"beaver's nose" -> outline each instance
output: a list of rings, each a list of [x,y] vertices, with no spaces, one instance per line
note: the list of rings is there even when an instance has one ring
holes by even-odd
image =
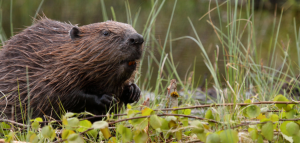
[[[134,45],[141,45],[144,41],[143,36],[137,33],[130,35],[130,36],[128,40],[129,44]]]

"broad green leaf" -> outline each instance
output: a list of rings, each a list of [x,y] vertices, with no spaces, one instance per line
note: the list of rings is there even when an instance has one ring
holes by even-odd
[[[273,101],[285,101],[285,102],[289,101],[286,97],[281,94],[277,95],[276,98],[275,96]],[[286,104],[275,104],[279,109],[287,107],[286,106]]]
[[[219,134],[221,142],[224,143],[238,143],[238,132],[232,129],[228,129],[223,131]]]
[[[67,139],[69,135],[76,133],[75,132],[71,130],[65,129],[62,131],[62,139]]]
[[[92,123],[88,120],[83,120],[79,121],[79,123],[80,127],[76,129],[78,132],[83,132],[88,129],[92,127]]]
[[[280,131],[284,134],[288,136],[290,136],[288,132],[287,133],[286,125],[291,122],[293,121],[286,121],[284,122],[280,125]]]
[[[252,103],[250,99],[248,99],[243,102],[245,103]]]
[[[169,121],[168,125],[170,129],[174,129],[177,128],[178,125],[177,124],[175,121],[171,120],[172,121]]]
[[[166,120],[167,119],[161,118],[159,116],[159,120],[160,119],[162,124],[160,128],[162,130],[169,130],[170,129],[168,124],[170,123]]]
[[[213,113],[212,113],[211,109],[208,109],[205,114],[205,118],[208,119],[214,119]]]
[[[266,116],[262,114],[261,114],[256,118],[260,120],[267,118],[266,117]]]
[[[272,122],[276,122],[279,121],[279,118],[277,114],[272,114],[270,117],[270,118]]]
[[[252,128],[248,128],[248,131],[250,136],[252,140],[256,140],[258,138],[258,134],[257,130]]]
[[[172,121],[176,122],[177,120],[178,119],[174,116],[167,116],[165,119],[168,121]]]
[[[220,136],[216,133],[211,133],[213,134],[209,134],[206,139],[206,143],[221,143]]]
[[[147,132],[146,134],[143,130],[141,131],[137,131],[134,133],[134,137],[133,138],[136,143],[146,143],[148,139],[148,137]]]
[[[289,136],[293,136],[298,134],[299,132],[299,125],[294,122],[290,122],[286,124],[286,129],[289,135]]]
[[[295,143],[300,143],[300,132],[296,133],[298,134],[295,134],[292,138],[294,142]]]
[[[118,143],[116,137],[111,137],[108,142],[109,143]],[[122,138],[123,138],[123,137],[122,136]]]
[[[74,134],[70,134],[67,139],[68,139],[69,143],[84,143],[84,142],[83,138],[79,135],[75,133]]]
[[[191,113],[191,109],[185,109],[184,111],[184,115],[190,115]]]
[[[257,143],[264,143],[263,138],[261,134],[258,134]]]
[[[9,134],[9,129],[11,128],[10,125],[6,124],[5,122],[1,122],[0,125],[0,133],[5,135]]]
[[[151,116],[150,117],[149,122],[152,127],[152,128],[156,129],[161,127],[162,124],[160,119],[159,119],[157,115],[153,115]]]
[[[151,109],[147,107],[143,109],[142,112],[142,116],[148,116],[154,113],[155,112]]]
[[[196,134],[197,138],[203,142],[206,141],[206,133],[204,132],[202,133],[198,133]]]
[[[204,128],[202,123],[198,120],[194,120],[191,122],[192,132],[196,134],[200,133],[204,133]]]
[[[96,121],[98,122],[94,122],[92,126],[92,128],[97,129],[103,129],[108,127],[108,123],[105,121]]]
[[[291,143],[293,142],[293,137],[289,136],[288,136],[285,134],[281,133],[281,134],[283,138]]]
[[[127,104],[127,109],[131,109],[132,108],[130,104]]]
[[[31,126],[33,130],[37,130],[40,126],[39,122],[35,121],[33,122],[32,122]]]
[[[34,121],[39,122],[43,122],[43,119],[40,117],[38,117],[34,119]]]
[[[295,118],[296,115],[296,111],[295,110],[291,110],[285,113],[287,119],[291,119]]]
[[[123,142],[130,142],[132,139],[132,135],[133,137],[132,131],[128,128],[122,125],[118,125],[117,127],[117,131],[120,135],[121,133],[122,138],[121,138]]]
[[[181,140],[182,138],[182,130],[179,130],[175,132],[175,136],[177,140]]]
[[[75,115],[75,113],[69,112],[65,114],[66,119],[67,118],[71,117]]]
[[[260,108],[258,106],[254,105],[251,105],[247,107],[246,110],[247,114],[249,118],[255,118],[260,115]]]
[[[72,117],[74,118],[69,118],[67,119],[67,123],[66,128],[69,129],[73,130],[79,127],[80,123],[78,118],[76,117]]]
[[[42,128],[42,134],[44,137],[49,139],[52,140],[55,138],[56,134],[55,135],[55,130],[53,130],[53,128],[49,126],[46,126]]]
[[[38,139],[39,139],[35,133],[30,131],[29,131],[26,137],[27,138],[25,139],[31,143],[38,143]]]
[[[179,119],[180,121],[183,125],[185,127],[189,125],[188,122],[188,117],[184,117]]]
[[[272,141],[273,139],[274,133],[273,129],[273,125],[272,122],[268,122],[263,125],[262,126],[261,133],[267,140]]]
[[[5,142],[10,142],[8,143],[13,142],[15,134],[14,132],[10,131],[11,132],[7,135],[6,136]]]

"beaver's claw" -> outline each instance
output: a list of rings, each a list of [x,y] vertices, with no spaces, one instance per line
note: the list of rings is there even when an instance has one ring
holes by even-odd
[[[125,104],[129,103],[133,103],[134,102],[139,101],[140,97],[140,92],[141,94],[140,88],[135,84],[130,84],[132,85],[128,85],[124,87],[123,92],[121,99]]]

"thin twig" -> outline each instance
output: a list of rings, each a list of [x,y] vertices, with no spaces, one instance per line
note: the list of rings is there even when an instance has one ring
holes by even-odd
[[[196,119],[205,120],[216,123],[220,123],[220,122],[210,119],[203,118],[201,117],[193,116],[178,114],[170,114],[165,113],[161,114],[157,114],[157,116],[178,116],[192,118]],[[135,117],[123,119],[108,123],[110,124],[114,124],[116,123],[125,121],[130,120],[144,118],[148,118],[151,116],[142,116],[138,117]]]
[[[158,109],[154,111],[171,111],[187,109],[202,108],[212,107],[225,106],[245,106],[249,105],[266,104],[300,104],[300,101],[292,101],[288,102],[278,101],[262,101],[262,102],[246,103],[233,103],[217,104],[201,105],[192,106],[177,108],[172,108]]]
[[[17,125],[25,127],[31,127],[25,124],[19,123],[11,120],[5,119],[0,119],[0,122],[7,122]]]

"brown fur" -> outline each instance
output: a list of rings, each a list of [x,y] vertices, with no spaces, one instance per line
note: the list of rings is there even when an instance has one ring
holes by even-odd
[[[45,115],[53,116],[55,118],[60,117],[62,107],[67,111],[76,112],[80,112],[84,111],[87,104],[84,98],[79,98],[76,94],[82,92],[100,96],[104,94],[114,95],[122,104],[121,98],[124,86],[128,85],[130,76],[132,83],[135,68],[133,69],[128,68],[123,62],[127,60],[133,60],[137,61],[141,56],[142,49],[140,45],[136,46],[132,46],[126,42],[131,35],[137,33],[130,25],[112,21],[91,24],[79,27],[69,24],[51,20],[47,18],[42,18],[33,25],[27,28],[7,41],[0,53],[0,89],[6,96],[2,96],[0,100],[0,110],[6,118],[11,118],[11,106],[6,106],[2,104],[9,102],[14,104],[18,122],[21,118],[20,103],[22,103],[23,111],[24,115],[26,115],[28,103],[28,97],[30,97],[30,106],[32,110],[32,116],[37,117]],[[75,38],[70,37],[70,32],[75,26],[79,31]],[[27,78],[26,74],[28,74],[30,93],[27,92]],[[103,36],[104,31],[109,32],[109,36]],[[103,109],[94,109],[97,110],[105,110]]]

